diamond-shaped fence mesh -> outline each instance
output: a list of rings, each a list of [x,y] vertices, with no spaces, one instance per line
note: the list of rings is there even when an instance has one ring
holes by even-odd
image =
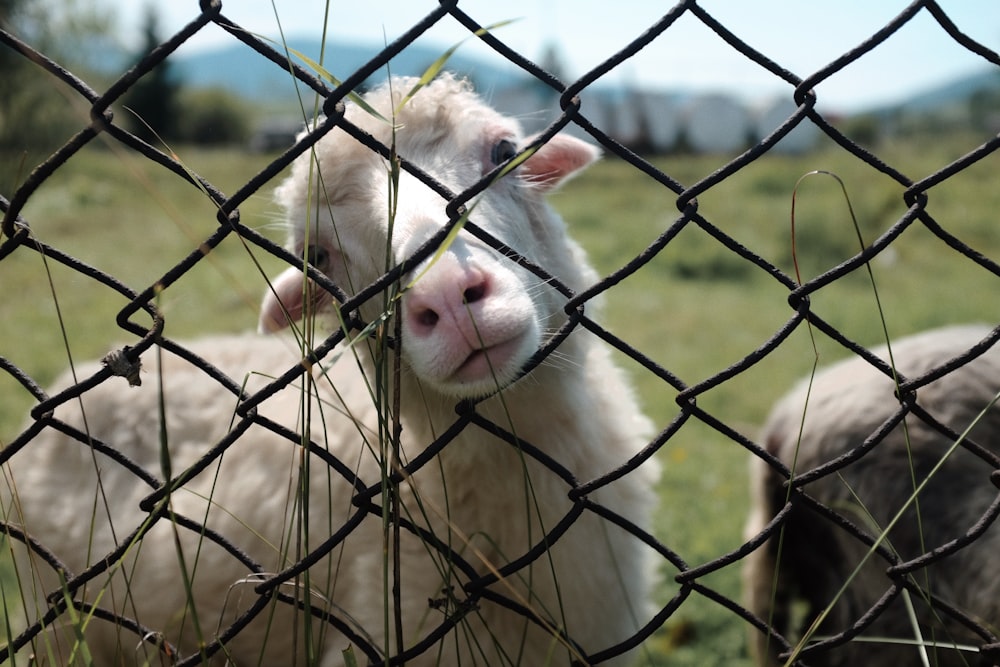
[[[821,109],[822,84],[865,60],[914,20],[934,20],[947,40],[997,67],[1000,56],[964,34],[935,2],[915,2],[869,39],[814,73],[792,73],[740,39],[740,25],[723,25],[696,2],[680,2],[596,69],[567,82],[513,50],[458,2],[443,2],[361,68],[333,83],[303,61],[227,20],[222,3],[203,1],[187,25],[105,88],[95,89],[19,35],[0,29],[1,48],[52,79],[81,119],[71,136],[1,197],[0,287],[33,295],[17,311],[5,305],[0,349],[5,408],[2,575],[3,662],[54,664],[352,664],[444,664],[887,664],[1000,664],[1000,572],[995,567],[1000,419],[991,402],[999,389],[997,277],[995,134],[975,129],[868,145]],[[647,47],[695,24],[710,29],[735,52],[787,85],[788,111],[736,154],[647,156],[652,134],[626,142],[598,111],[596,90]],[[173,152],[129,133],[117,107],[129,89],[201,30],[223,31],[298,85],[308,129],[286,151],[225,165],[196,150]],[[456,23],[535,81],[551,104],[540,133],[517,145],[493,136],[482,172],[469,176],[434,152],[453,139],[446,126],[409,140],[431,85],[391,104],[358,111],[359,93],[438,22]],[[500,269],[466,288],[453,320],[491,301],[508,273],[528,279],[527,302],[558,304],[503,391],[442,392],[411,359],[426,352],[412,334],[438,326],[442,310],[416,308],[461,249],[489,254]],[[579,230],[600,278],[562,258],[566,243],[543,232],[511,233],[492,219],[587,162],[559,139],[564,131],[601,146],[605,160],[553,197],[574,235]],[[328,247],[300,235],[286,250],[268,201],[296,157],[307,162],[329,142],[347,146],[298,173],[317,208],[290,214],[331,223],[340,237]],[[244,334],[190,342],[193,333],[249,328],[265,291],[305,311],[295,339]],[[66,211],[129,190],[114,227]],[[817,129],[818,175],[784,150],[797,128]],[[970,321],[987,325],[947,329],[869,353],[888,333]],[[122,168],[78,185],[65,176],[96,153]],[[368,256],[356,246],[391,222],[401,230],[383,257]],[[635,443],[644,426],[608,357],[626,369],[654,426]],[[437,222],[405,217],[418,185]],[[500,355],[507,344],[487,345],[492,319],[485,315],[468,335]],[[766,423],[767,409],[799,377],[810,377]],[[311,280],[286,283],[274,276],[306,261]],[[813,375],[813,361],[845,356],[854,361]],[[108,353],[99,363],[78,363],[76,347]],[[461,373],[485,365],[476,344]],[[466,90],[435,105],[468,104]],[[474,130],[477,115],[452,113]],[[72,360],[72,372],[44,388]],[[340,260],[358,273],[329,268]]]

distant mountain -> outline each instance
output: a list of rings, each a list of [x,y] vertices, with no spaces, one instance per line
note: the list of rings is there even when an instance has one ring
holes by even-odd
[[[741,122],[723,121],[720,126],[729,130],[739,127],[759,127],[761,137],[789,114],[779,115],[779,121],[760,119],[768,108],[724,100],[705,103],[706,96],[689,90],[637,90],[610,82],[589,88],[582,96],[583,112],[588,120],[622,143],[643,150],[665,151],[674,149],[680,135],[691,143],[696,124],[710,122],[722,107],[737,105],[745,117]],[[270,148],[288,145],[302,121],[295,83],[287,71],[238,42],[217,49],[187,53],[182,50],[170,58],[175,75],[183,86],[224,88],[246,99],[254,107],[257,130],[254,141]],[[460,48],[448,61],[444,68],[468,77],[499,111],[520,119],[527,132],[536,132],[548,125],[560,111],[557,97],[553,91],[503,59],[466,55]],[[974,115],[968,100],[979,90],[1000,96],[1000,72],[984,69],[939,86],[933,87],[900,101],[860,112],[882,118],[886,127],[900,123],[949,122],[951,126],[1000,126],[1000,109],[992,112],[992,102],[984,100]],[[333,77],[342,80],[377,56],[382,47],[376,43],[330,40],[323,56],[323,66]],[[420,75],[441,57],[447,47],[417,43],[408,46],[389,63],[393,75]],[[308,38],[291,38],[288,43],[295,59],[309,71],[311,67],[294,56],[296,51],[318,61],[322,42]],[[384,67],[369,78],[369,85],[383,81],[387,74]],[[789,150],[803,150],[788,140],[782,145]],[[744,141],[748,133],[742,130],[734,141]],[[721,135],[722,129],[708,129],[709,136]],[[578,127],[568,131],[583,134]],[[802,145],[808,147],[812,143],[804,139]],[[703,150],[724,150],[710,147]]]
[[[190,54],[178,53],[173,60],[176,75],[184,85],[199,87],[221,87],[253,100],[270,101],[280,98],[294,101],[294,86],[288,73],[240,42],[220,48]],[[512,65],[496,65],[465,56],[458,52],[447,61],[446,69],[468,76],[480,90],[497,90],[523,79],[525,75]],[[382,48],[376,44],[351,43],[339,40],[328,42],[322,65],[332,76],[342,80],[376,56]],[[391,67],[393,75],[420,75],[445,52],[446,48],[412,44],[392,60]],[[318,61],[322,44],[319,40],[304,38],[293,38],[288,41],[289,49]],[[371,78],[376,82],[385,78],[385,68]],[[310,70],[309,66],[296,59],[299,64]]]
[[[926,89],[896,103],[873,109],[870,113],[889,113],[901,109],[911,114],[939,112],[958,105],[965,105],[973,94],[982,91],[1000,93],[1000,72],[995,67],[971,73],[944,84]]]
[[[196,87],[221,87],[267,106],[283,101],[287,104],[295,104],[294,88],[290,76],[280,68],[241,43],[234,43],[224,47],[187,54],[182,51],[172,57],[175,73],[183,84]],[[972,94],[979,90],[1000,91],[1000,73],[995,69],[983,69],[940,86],[934,87],[894,103],[871,109],[866,113],[889,113],[901,108],[912,114],[939,111],[949,106],[965,103]],[[480,91],[501,91],[524,83],[529,76],[514,66],[501,61],[487,62],[480,58],[464,55],[460,49],[448,61],[446,69],[469,77]],[[347,42],[338,39],[328,41],[324,57],[324,68],[337,79],[344,79],[377,55],[383,47],[377,43]],[[411,45],[393,59],[390,66],[394,75],[420,75],[445,52],[446,47],[418,43]],[[319,40],[306,37],[291,37],[288,43],[289,48],[318,61],[322,45]],[[384,79],[387,71],[383,68],[372,77],[372,84]]]

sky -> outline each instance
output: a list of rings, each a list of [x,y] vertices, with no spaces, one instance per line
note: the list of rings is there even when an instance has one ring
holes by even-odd
[[[457,5],[483,26],[514,20],[496,29],[495,34],[508,45],[537,62],[549,46],[555,46],[569,78],[584,74],[648,29],[672,6],[673,2],[631,0],[463,0]],[[700,6],[754,48],[801,78],[813,73],[878,30],[909,5],[909,0],[701,0]],[[817,88],[820,102],[833,109],[856,111],[898,101],[961,76],[994,67],[954,42],[925,9],[886,43]],[[689,12],[636,56],[619,67],[610,77],[612,81],[686,92],[727,92],[748,100],[762,100],[787,91],[789,86],[736,52]],[[281,35],[320,37],[325,22],[328,38],[380,43],[393,40],[439,5],[435,0],[224,0],[223,14],[246,29],[276,39]],[[937,0],[939,4],[961,31],[995,51],[1000,51],[1000,4],[995,0]],[[158,0],[154,2],[163,35],[175,32],[199,13],[198,0]],[[421,39],[445,49],[463,40],[469,32],[448,16]],[[115,5],[122,34],[138,34],[145,2],[125,2]],[[182,47],[187,51],[206,49],[233,42],[231,36],[211,25]],[[462,53],[496,60],[498,55],[472,38],[461,45]]]

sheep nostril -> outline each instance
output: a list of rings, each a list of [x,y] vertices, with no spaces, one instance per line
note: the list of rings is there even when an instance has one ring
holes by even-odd
[[[433,328],[437,323],[439,319],[439,315],[433,310],[427,307],[417,314],[416,319],[417,323],[422,326],[428,328]]]
[[[486,286],[484,282],[467,289],[463,292],[463,302],[466,304],[474,303],[484,298],[486,294]]]

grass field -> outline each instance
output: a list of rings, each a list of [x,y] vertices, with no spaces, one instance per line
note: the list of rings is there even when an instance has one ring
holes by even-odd
[[[604,320],[612,331],[691,386],[712,377],[759,347],[791,316],[786,288],[760,269],[738,257],[691,224],[650,262],[607,293]],[[73,159],[35,193],[22,213],[37,237],[139,289],[152,284],[207,237],[216,224],[215,211],[203,195],[177,177],[135,156],[94,146]],[[998,278],[952,250],[916,224],[871,264],[882,308],[881,316],[867,272],[859,271],[813,295],[813,308],[851,338],[872,345],[882,340],[882,314],[893,337],[946,322],[1000,321],[1000,301],[993,297]],[[127,338],[114,321],[125,300],[90,280],[24,248],[0,260],[0,353],[44,386],[70,362],[100,356]],[[700,214],[756,253],[787,271],[792,271],[790,209],[797,180],[812,169],[828,170],[843,179],[864,238],[870,242],[904,214],[903,188],[840,149],[830,146],[804,157],[768,157],[749,166],[698,197]],[[692,419],[663,447],[662,507],[656,520],[656,535],[694,567],[740,546],[746,505],[746,455],[738,445],[709,427]],[[607,158],[552,198],[604,276],[641,251],[677,219],[676,195],[622,161]],[[280,264],[259,250],[253,254],[232,237],[160,296],[168,337],[183,338],[211,331],[252,329],[264,285],[257,262],[272,276]],[[816,357],[805,329],[800,329],[776,352],[747,371],[697,397],[699,407],[750,437],[774,400],[812,367]],[[744,625],[728,611],[694,594],[650,643],[647,663],[708,666],[747,664]],[[841,188],[831,177],[815,176],[801,183],[796,202],[797,257],[805,280],[821,273],[857,251],[856,235]],[[931,189],[928,210],[944,227],[994,261],[1000,260],[1000,229],[993,218],[1000,205],[1000,191],[994,186],[998,160],[993,156]],[[916,181],[976,146],[975,138],[928,137],[886,146],[879,155]],[[193,149],[179,151],[187,166],[230,194],[268,162],[271,156]],[[677,391],[634,363],[628,362],[648,412],[662,429],[678,415]],[[32,400],[6,373],[0,379],[0,442],[14,437]],[[688,187],[722,166],[725,158],[674,156],[655,160],[657,166]],[[278,239],[281,235],[267,190],[241,208],[242,221]],[[727,596],[738,598],[738,571],[731,567],[702,581]],[[819,340],[820,364],[842,356],[833,344]],[[663,602],[675,587],[663,586]]]

